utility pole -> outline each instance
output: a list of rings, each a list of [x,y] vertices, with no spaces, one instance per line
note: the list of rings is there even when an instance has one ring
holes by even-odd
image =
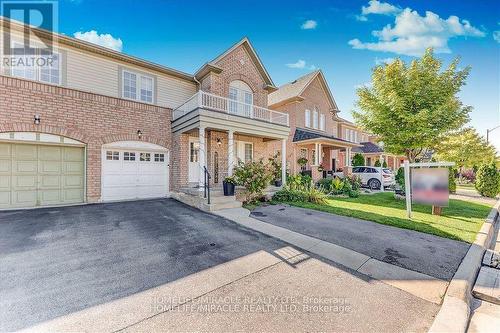
[[[487,129],[487,133],[486,138],[487,143],[489,143],[489,133],[499,128],[500,128],[500,125],[499,125],[495,127],[490,129]]]

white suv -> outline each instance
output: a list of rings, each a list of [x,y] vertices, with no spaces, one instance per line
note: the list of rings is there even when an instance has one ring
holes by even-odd
[[[366,186],[373,190],[380,189],[381,185],[381,173],[382,171],[383,187],[390,187],[395,185],[395,177],[391,170],[387,168],[374,167],[370,166],[358,166],[352,168],[352,174],[360,178],[361,180],[362,186]]]

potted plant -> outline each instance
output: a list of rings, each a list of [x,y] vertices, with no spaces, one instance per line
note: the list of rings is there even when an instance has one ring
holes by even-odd
[[[234,196],[235,192],[235,187],[236,183],[237,183],[235,178],[231,176],[227,176],[223,181],[223,188],[224,196]]]
[[[276,187],[280,187],[282,186],[282,182],[281,178],[282,166],[280,161],[279,163],[279,158],[280,154],[277,152],[274,156],[268,159],[270,167],[272,168],[273,174],[273,178],[272,185],[273,183]]]
[[[307,158],[303,157],[302,157],[298,159],[297,162],[301,168],[302,169],[304,169],[305,166],[308,162]]]
[[[317,167],[319,172],[323,172],[324,170],[324,166],[321,164]]]

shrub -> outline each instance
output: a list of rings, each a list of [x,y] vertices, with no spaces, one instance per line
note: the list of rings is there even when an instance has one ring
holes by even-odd
[[[231,184],[237,185],[237,181],[235,177],[231,176],[227,176],[229,177],[224,178],[224,182]]]
[[[380,160],[376,160],[374,164],[374,167],[381,167],[381,163]]]
[[[402,167],[400,167],[397,171],[395,178],[396,183],[404,190],[405,185],[404,172],[404,168]]]
[[[456,172],[455,171],[452,167],[449,167],[449,182],[448,186],[449,190],[449,193],[456,193],[456,187],[457,187],[455,179]]]
[[[343,193],[344,182],[345,181],[341,179],[337,177],[338,178],[334,178],[331,182],[331,186],[330,193],[334,195],[339,195]]]
[[[475,181],[476,177],[475,173],[473,169],[469,169],[461,172],[460,177],[464,180],[468,182],[472,183]]]
[[[288,188],[286,188],[279,191],[274,194],[273,199],[274,201],[283,202],[307,202],[308,200],[308,196],[306,192],[304,191],[296,190],[292,190]]]
[[[273,179],[270,181],[281,180],[281,174],[282,166],[280,161],[279,160],[280,154],[279,152],[277,153],[268,159],[269,165],[271,167],[273,176]]]
[[[238,184],[244,186],[246,190],[245,195],[246,195],[245,202],[249,203],[254,202],[261,198],[263,195],[263,191],[270,182],[273,177],[272,168],[268,165],[264,164],[262,159],[256,162],[248,162],[246,163],[240,162],[234,170],[234,176]]]
[[[326,195],[322,190],[317,188],[313,186],[310,186],[308,191],[306,191],[308,199],[309,202],[317,204],[325,204],[326,202]]]
[[[475,188],[480,194],[482,196],[494,198],[498,194],[500,193],[500,174],[496,167],[494,163],[486,164],[480,166],[477,171],[476,176]]]
[[[387,161],[386,163],[385,159],[382,165],[383,168],[387,168],[388,166]]]
[[[316,187],[324,189],[326,192],[330,192],[333,179],[332,177],[329,177],[321,179],[317,182],[316,183]]]
[[[365,160],[362,154],[358,153],[357,153],[353,156],[352,161],[352,166],[356,167],[357,166],[363,166],[365,164]]]

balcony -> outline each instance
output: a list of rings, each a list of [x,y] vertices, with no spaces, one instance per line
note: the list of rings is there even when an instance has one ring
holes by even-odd
[[[198,109],[202,109],[222,113],[233,116],[237,116],[260,121],[276,125],[289,126],[289,118],[288,114],[249,104],[244,103],[201,91],[199,91],[184,103],[173,111],[173,119],[174,123],[178,119]]]

